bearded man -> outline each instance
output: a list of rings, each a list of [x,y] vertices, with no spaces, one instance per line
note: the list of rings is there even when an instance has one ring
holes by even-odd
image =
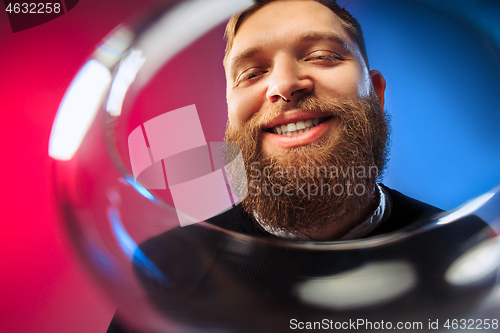
[[[249,192],[237,206],[207,220],[211,224],[246,235],[317,241],[364,238],[391,232],[425,220],[441,210],[413,199],[377,183],[386,163],[389,126],[384,107],[385,80],[380,72],[369,68],[361,27],[349,13],[330,0],[262,0],[231,18],[226,29],[227,45],[224,63],[227,81],[228,124],[225,137],[229,148],[237,146],[239,150],[226,149],[226,156],[230,161],[241,148],[246,170],[230,170],[231,187],[238,194]],[[422,319],[439,309],[448,309],[439,302],[473,304],[461,291],[454,296],[444,296],[437,291],[450,290],[449,285],[435,277],[445,275],[439,269],[448,267],[464,251],[463,244],[475,245],[465,240],[486,225],[472,217],[451,225],[454,229],[435,228],[432,239],[446,240],[446,246],[421,248],[420,237],[408,241],[403,249],[420,248],[407,259],[416,262],[413,269],[399,259],[401,241],[394,248],[380,247],[367,256],[364,248],[341,247],[330,251],[269,245],[273,242],[256,242],[208,227],[187,226],[172,229],[141,244],[134,258],[136,272],[153,305],[179,322],[198,327],[223,327],[231,331],[258,332],[264,327],[273,332],[289,331],[282,325],[297,314],[310,318],[333,318],[345,320],[345,312],[328,312],[328,316],[320,317],[324,308],[309,308],[311,301],[326,300],[336,305],[355,304],[361,308],[355,315],[369,318],[376,300],[386,300],[385,292],[391,293],[394,281],[409,282],[409,289],[397,295],[402,301],[389,304],[385,314],[394,314],[394,320],[414,311],[422,311]],[[320,291],[300,293],[300,285],[319,276]],[[384,269],[364,271],[371,259],[381,257],[388,260]],[[107,332],[133,332],[116,316]],[[336,284],[345,280],[347,284],[324,289],[325,280]],[[353,278],[355,269],[362,269],[367,279]],[[381,288],[381,281],[393,275],[397,278],[387,280],[386,287]],[[380,320],[380,312],[375,311],[370,320]],[[423,277],[421,283],[413,283],[416,276]],[[457,244],[462,244],[459,251],[455,251]],[[371,284],[372,273],[376,282]]]
[[[384,104],[385,79],[379,71],[370,69],[360,24],[346,11],[330,0],[262,0],[231,18],[226,30],[227,45],[224,63],[227,85],[228,122],[225,140],[240,146],[245,161],[249,192],[240,205],[208,221],[213,224],[242,233],[305,240],[331,240],[359,238],[392,231],[439,212],[437,208],[419,202],[376,183],[384,169],[387,158],[389,120],[383,108]]]

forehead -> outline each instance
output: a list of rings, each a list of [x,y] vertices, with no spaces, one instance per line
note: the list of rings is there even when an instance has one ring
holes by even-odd
[[[253,49],[259,50],[272,48],[276,49],[302,37],[307,34],[326,34],[336,36],[350,46],[355,47],[338,16],[325,6],[313,0],[278,0],[264,6],[251,15],[243,22],[234,38],[232,48],[228,57],[228,65],[231,67],[233,59],[244,52]]]

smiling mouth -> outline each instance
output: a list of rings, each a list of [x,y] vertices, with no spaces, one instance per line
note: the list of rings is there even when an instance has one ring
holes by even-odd
[[[302,134],[310,130],[329,119],[333,117],[330,116],[328,117],[321,117],[304,120],[283,124],[270,128],[266,129],[267,132],[276,134],[284,136],[292,136]]]

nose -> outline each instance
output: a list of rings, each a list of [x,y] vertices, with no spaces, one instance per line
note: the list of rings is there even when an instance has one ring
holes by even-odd
[[[269,78],[269,83],[266,95],[267,99],[273,103],[281,101],[288,102],[298,99],[302,95],[306,94],[312,91],[313,87],[313,81],[308,75],[301,70],[300,65],[296,60],[283,57],[281,59],[277,59],[272,70],[273,71]]]

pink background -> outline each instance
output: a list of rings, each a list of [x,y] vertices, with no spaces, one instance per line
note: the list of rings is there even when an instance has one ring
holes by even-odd
[[[68,242],[54,202],[51,179],[51,161],[48,155],[48,141],[53,120],[61,100],[72,79],[103,37],[120,23],[134,17],[152,4],[161,2],[157,0],[81,0],[75,8],[61,17],[42,25],[16,33],[12,33],[4,6],[0,5],[0,108],[2,123],[0,132],[1,170],[2,175],[0,251],[1,255],[0,294],[0,331],[5,332],[83,332],[105,332],[115,310],[115,305],[102,295],[98,287],[80,265]]]
[[[0,203],[2,228],[0,234],[0,332],[105,332],[116,307],[107,300],[80,265],[68,243],[54,203],[51,180],[51,162],[47,153],[51,126],[59,104],[72,79],[104,36],[119,24],[132,18],[153,4],[163,2],[159,0],[80,0],[77,6],[65,15],[47,23],[18,33],[12,33],[2,1],[0,5],[0,110],[1,120],[0,141],[2,184]],[[474,34],[464,35],[465,28],[460,20],[451,22],[454,16],[447,15],[445,21],[441,12],[429,10],[418,2],[387,2],[387,7],[375,8],[376,2],[359,0],[360,10],[353,12],[364,27],[372,66],[382,71],[388,80],[387,107],[394,116],[393,146],[386,184],[424,201],[449,209],[490,189],[499,182],[498,163],[498,76],[497,57],[482,56],[486,61],[470,62],[470,53],[462,50],[480,50],[470,46],[479,41]],[[477,19],[493,17],[497,11],[474,11],[468,7],[492,1],[453,1],[452,9],[463,9],[463,13],[477,13]],[[455,48],[442,48],[443,41],[452,42],[438,34],[417,33],[422,26],[440,33],[447,23],[452,36],[461,36]],[[399,41],[411,36],[419,37],[416,43],[394,43],[394,31],[398,31]],[[434,56],[425,63],[433,66],[422,66],[422,50],[431,50]],[[159,113],[192,104],[174,98],[175,103]],[[140,101],[144,109],[157,104],[146,95]],[[460,99],[428,99],[434,96],[454,96],[465,89]],[[210,92],[194,91],[199,101],[210,97]],[[205,130],[207,141],[220,141],[220,137]],[[435,124],[422,135],[422,124]],[[127,131],[147,120],[138,118]],[[446,78],[446,84],[441,80],[428,81],[429,76]],[[422,160],[423,154],[432,157],[432,164]],[[176,84],[190,85],[188,77]],[[476,110],[471,118],[469,105],[474,105]],[[394,46],[394,49],[378,48],[377,45]],[[210,101],[210,106],[215,104],[224,107],[220,101]],[[464,79],[475,84],[471,86],[463,85]],[[363,3],[373,3],[372,7],[361,7]],[[165,89],[160,83],[152,89]],[[165,90],[174,95],[173,89]],[[415,15],[424,12],[428,16]]]

